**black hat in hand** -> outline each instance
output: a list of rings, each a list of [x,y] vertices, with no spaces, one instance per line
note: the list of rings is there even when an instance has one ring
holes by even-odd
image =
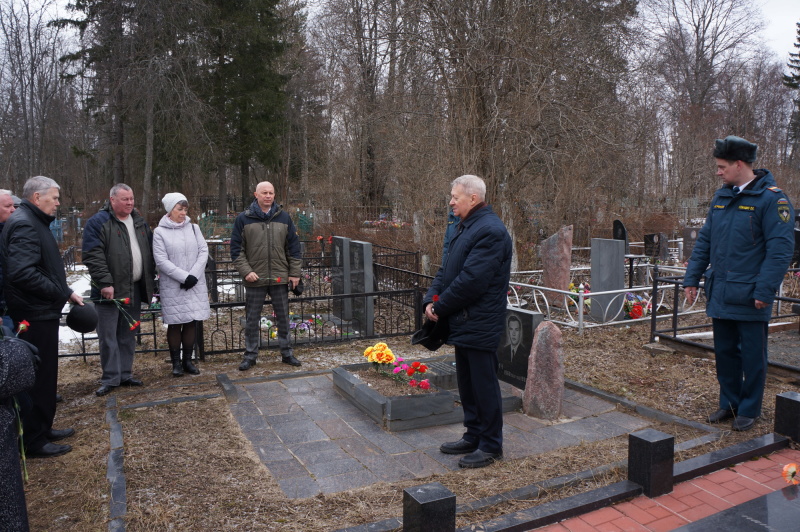
[[[98,321],[98,316],[94,304],[90,301],[84,300],[84,305],[73,305],[70,310],[66,318],[66,322],[69,327],[75,331],[81,333],[88,333],[96,329]]]

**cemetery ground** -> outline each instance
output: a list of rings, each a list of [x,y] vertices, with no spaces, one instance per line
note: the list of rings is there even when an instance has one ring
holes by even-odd
[[[432,477],[388,483],[304,499],[287,499],[236,423],[215,377],[226,373],[231,380],[327,371],[339,365],[363,362],[363,351],[373,340],[294,348],[304,366],[295,369],[281,363],[276,351],[261,351],[258,364],[245,374],[237,370],[240,354],[216,355],[200,364],[201,375],[172,378],[167,353],[137,355],[133,372],[146,383],[143,388],[119,388],[109,396],[116,399],[124,443],[124,468],[127,492],[126,529],[131,531],[196,530],[333,530],[402,515],[402,489],[436,480],[455,493],[460,504],[560,476],[627,459],[627,436],[560,449],[545,454],[501,462],[484,469],[455,471]],[[56,417],[55,428],[75,427],[76,435],[64,442],[73,445],[73,451],[61,457],[28,461],[27,501],[32,530],[108,530],[109,486],[106,476],[109,451],[109,426],[106,419],[108,397],[95,397],[100,371],[98,357],[61,359],[58,391],[64,396]],[[564,329],[566,377],[673,415],[700,422],[717,406],[717,387],[713,360],[686,353],[651,354],[642,347],[648,342],[649,324],[638,323],[627,326],[586,330],[582,336],[572,329]],[[615,470],[580,485],[550,492],[536,500],[509,501],[458,516],[458,527],[606,485],[625,478],[624,471]],[[776,393],[799,390],[797,386],[768,378],[763,416],[752,431],[744,433],[725,432],[720,440],[676,455],[676,462],[772,432]],[[396,354],[413,359],[428,359],[431,353],[411,346],[406,336],[386,340]],[[703,431],[654,422],[651,427],[676,436],[676,443],[704,435]],[[187,401],[144,406],[135,405],[179,397],[194,398]],[[448,347],[435,353],[437,358],[453,351]],[[778,334],[797,336],[796,329]]]

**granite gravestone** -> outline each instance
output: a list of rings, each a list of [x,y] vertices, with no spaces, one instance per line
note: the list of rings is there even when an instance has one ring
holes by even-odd
[[[515,307],[508,307],[506,313],[506,324],[497,353],[499,365],[498,370],[498,379],[524,390],[527,380],[528,374],[528,362],[534,339],[534,334],[538,326],[543,320],[543,314],[536,312],[519,309]]]
[[[372,243],[357,241],[351,241],[349,246],[350,250],[350,285],[352,294],[362,294],[374,292],[374,281]],[[363,334],[372,337],[374,329],[374,300],[372,296],[352,297],[352,317],[357,323],[353,325]]]
[[[681,261],[685,263],[690,259],[700,230],[699,228],[693,228],[687,227],[682,229],[683,242]]]
[[[656,233],[654,234],[646,234],[644,237],[644,254],[654,259],[665,261],[669,259],[668,239],[665,233]]]
[[[563,402],[564,390],[564,356],[562,344],[562,334],[559,328],[552,322],[542,322],[537,328],[529,362],[527,383],[523,395],[523,410],[526,415],[548,420],[556,420],[560,416]]]
[[[343,295],[351,293],[350,256],[350,238],[334,236],[332,243],[331,289],[333,295]],[[349,298],[333,299],[333,314],[342,320],[352,320],[352,300]]]
[[[625,242],[625,247],[624,251],[626,255],[630,253],[629,243],[627,231],[622,221],[618,220],[613,220],[612,238],[616,240],[621,240]]]
[[[570,280],[571,254],[573,238],[573,226],[567,226],[561,228],[558,232],[542,242],[540,246],[540,254],[542,261],[542,286],[564,291],[568,291]],[[563,307],[565,303],[565,295],[555,292],[543,291],[551,305],[557,307]]]
[[[795,218],[794,234],[795,238],[795,246],[793,255],[792,264],[796,264],[800,263],[800,214],[797,214]]]
[[[594,238],[591,242],[591,290],[592,290],[590,315],[596,320],[602,322],[614,321],[621,313],[624,298],[621,294],[599,295],[594,294],[605,291],[622,290],[625,286],[624,242],[620,240]]]

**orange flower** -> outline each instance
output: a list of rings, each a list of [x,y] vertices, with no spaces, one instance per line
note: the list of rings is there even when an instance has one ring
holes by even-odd
[[[798,465],[795,463],[791,463],[784,466],[782,474],[787,483],[795,485],[800,484],[800,479],[798,476]]]

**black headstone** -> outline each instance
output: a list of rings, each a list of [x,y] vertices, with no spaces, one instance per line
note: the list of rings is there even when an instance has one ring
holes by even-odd
[[[456,516],[456,495],[440,483],[434,482],[428,484],[406,488],[403,492],[403,532],[442,532],[455,530]]]
[[[527,381],[528,367],[528,361],[533,343],[535,330],[544,319],[541,313],[509,307],[506,312],[506,326],[497,351],[499,365],[498,370],[498,379],[524,390]]]
[[[672,492],[674,483],[673,471],[674,459],[674,436],[652,429],[645,429],[640,431],[629,434],[628,467],[628,479],[642,486],[644,494],[650,498]]]
[[[668,240],[666,234],[662,233],[658,233],[654,234],[646,234],[644,237],[644,254],[652,258],[664,261],[669,258]]]
[[[683,243],[683,252],[682,259],[684,262],[688,261],[691,257],[697,238],[700,228],[693,228],[687,227],[682,229]]]
[[[622,221],[618,220],[613,220],[613,239],[619,240],[623,240],[625,243],[625,254],[629,254],[629,244],[627,231]]]

